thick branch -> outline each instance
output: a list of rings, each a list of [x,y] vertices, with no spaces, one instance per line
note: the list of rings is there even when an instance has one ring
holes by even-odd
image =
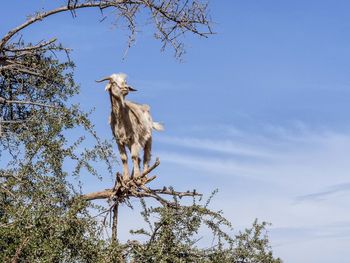
[[[117,238],[118,234],[117,236],[118,230],[117,232],[118,222],[118,210],[119,204],[117,201],[114,205],[113,210],[113,216],[112,233],[112,242],[117,242]]]
[[[96,192],[90,193],[82,195],[82,198],[88,201],[102,199],[107,199],[111,197],[114,191],[112,190],[114,189],[105,189],[107,190]]]

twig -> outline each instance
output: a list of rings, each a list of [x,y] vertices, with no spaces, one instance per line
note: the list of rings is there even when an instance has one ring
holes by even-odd
[[[0,104],[28,104],[32,105],[41,106],[45,107],[58,109],[58,107],[54,106],[41,103],[34,102],[30,101],[25,101],[11,100],[7,100],[1,97],[0,98]]]
[[[159,158],[156,158],[156,160],[154,164],[145,171],[142,173],[141,177],[143,177],[150,173],[152,171],[158,166],[159,166],[160,162]]]
[[[36,49],[39,49],[43,47],[47,46],[57,41],[57,38],[53,38],[49,40],[38,44],[33,46],[30,46],[22,48],[14,49],[8,48],[4,48],[4,50],[11,52],[19,52],[28,51]]]
[[[29,237],[26,237],[17,248],[14,256],[11,261],[11,263],[17,263],[19,261],[20,257],[21,254],[24,248],[28,242],[29,241]]]

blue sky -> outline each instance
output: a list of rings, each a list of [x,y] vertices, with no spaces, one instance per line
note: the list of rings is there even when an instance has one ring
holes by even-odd
[[[161,46],[153,37],[148,27],[141,27],[135,46],[130,49],[124,61],[123,57],[128,33],[106,21],[99,23],[99,12],[91,10],[80,12],[75,20],[68,14],[56,16],[25,30],[25,39],[40,40],[55,37],[73,50],[72,57],[76,63],[76,81],[81,84],[81,94],[74,99],[82,104],[85,109],[96,108],[93,119],[100,136],[110,139],[111,133],[107,122],[109,111],[108,97],[101,85],[97,85],[93,80],[115,72],[126,72],[129,76],[129,83],[140,91],[130,96],[130,100],[151,104],[154,119],[166,125],[165,133],[155,133],[153,156],[160,156],[161,164],[157,170],[158,180],[154,185],[172,185],[179,189],[197,189],[204,193],[219,187],[219,193],[213,203],[213,208],[222,209],[237,229],[249,226],[256,217],[272,223],[269,232],[275,254],[288,263],[333,262],[346,263],[349,257],[350,233],[349,190],[350,152],[349,105],[350,93],[350,3],[346,1],[260,1],[211,1],[210,7],[216,34],[208,39],[186,36],[187,52],[182,63],[175,60],[170,51],[159,52]],[[16,1],[3,2],[0,12],[1,22],[0,35],[24,20],[25,16],[38,10],[64,1]],[[127,230],[140,224],[134,211],[123,209],[120,231],[123,239],[127,239]],[[89,176],[86,190],[98,190],[111,185],[110,177],[99,183]]]

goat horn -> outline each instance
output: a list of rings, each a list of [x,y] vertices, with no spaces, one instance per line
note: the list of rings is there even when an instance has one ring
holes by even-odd
[[[104,82],[102,81],[110,80],[110,77],[105,77],[105,78],[98,80],[94,80],[97,82]]]
[[[128,86],[128,90],[131,91],[137,91],[137,89],[132,88],[134,87]]]

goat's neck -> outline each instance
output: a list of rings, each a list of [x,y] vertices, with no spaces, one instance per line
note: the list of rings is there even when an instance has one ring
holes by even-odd
[[[110,93],[110,97],[111,103],[112,111],[114,115],[115,116],[116,116],[118,123],[122,123],[123,121],[122,114],[126,109],[122,104],[120,100],[116,98]]]

